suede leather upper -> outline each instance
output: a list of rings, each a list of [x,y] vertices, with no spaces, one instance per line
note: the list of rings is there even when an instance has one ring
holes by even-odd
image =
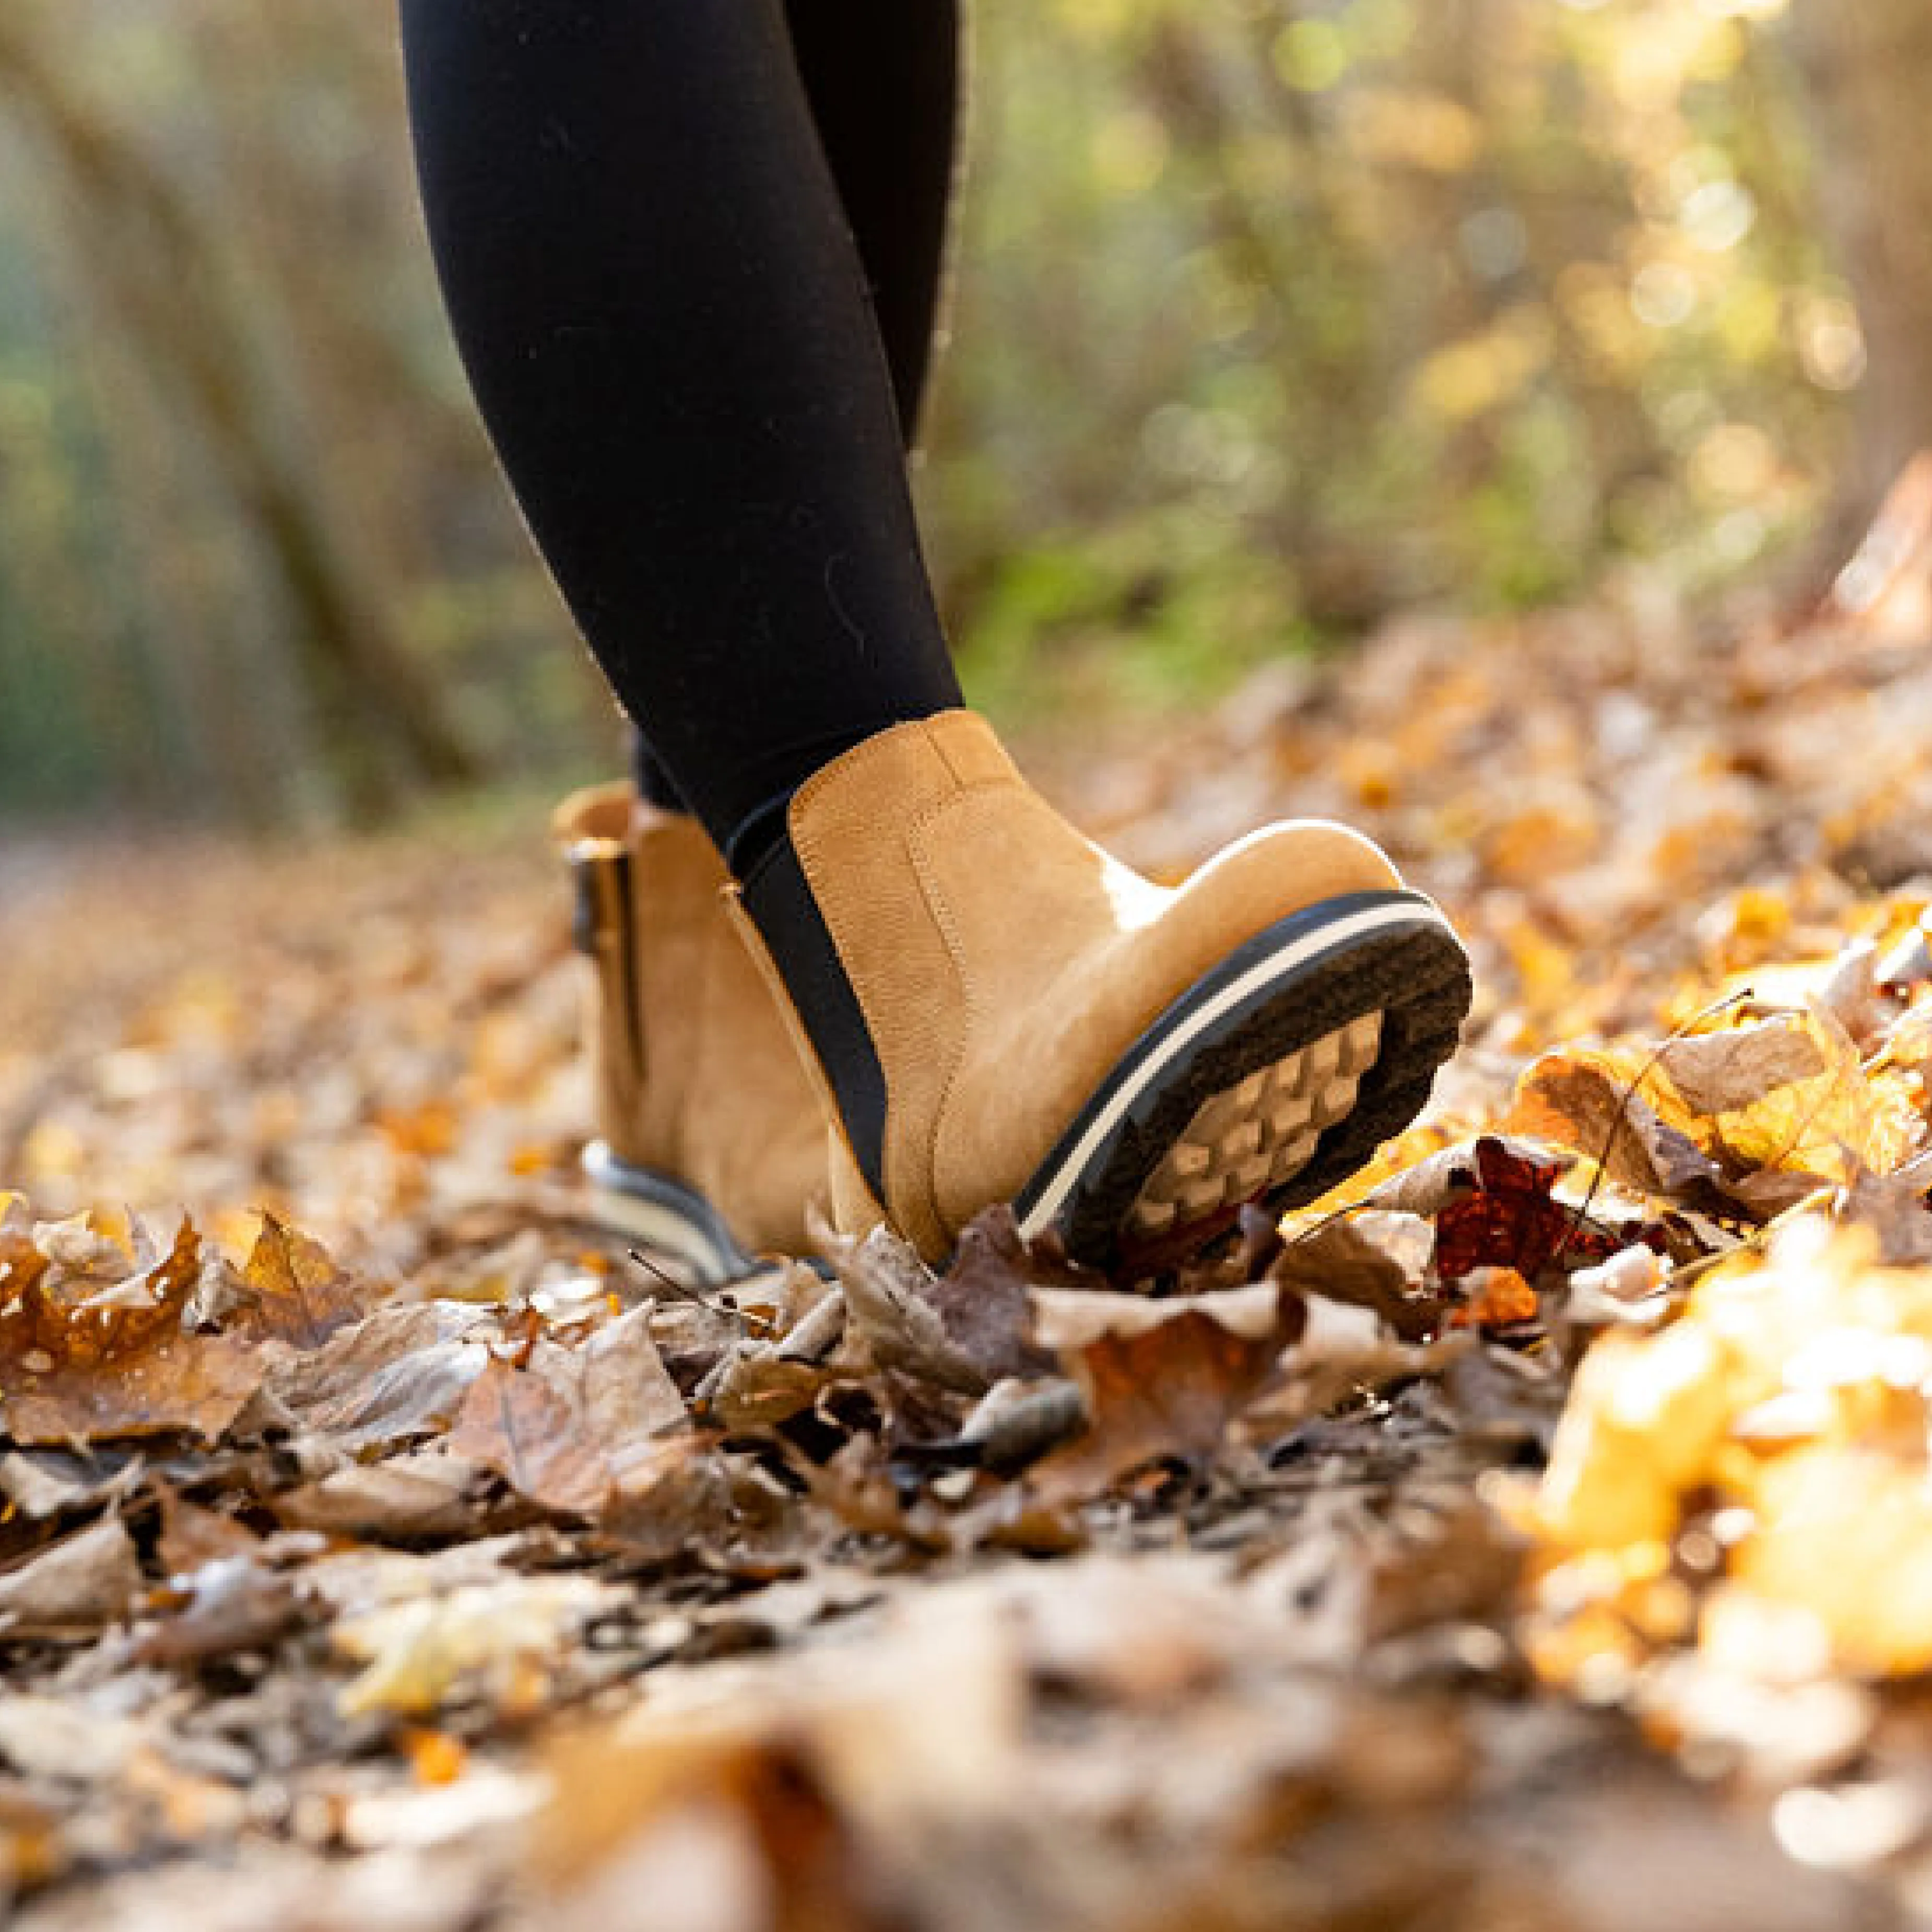
[[[724,902],[728,877],[716,850],[694,819],[638,804],[629,785],[611,784],[576,794],[557,808],[553,832],[574,865],[592,868],[597,912],[590,936],[595,964],[589,1024],[596,1131],[626,1162],[672,1176],[706,1196],[749,1250],[805,1252],[806,1206],[826,1195],[826,1116],[758,968],[735,933]]]
[[[1349,892],[1400,887],[1395,868],[1370,842],[1338,825],[1304,821],[1270,827],[1232,845],[1174,892],[1150,883],[1083,838],[1025,784],[984,719],[958,710],[884,731],[821,770],[794,796],[788,818],[794,846],[864,1013],[886,1079],[884,1203],[872,1199],[848,1146],[834,1150],[834,1211],[848,1228],[886,1218],[930,1260],[943,1257],[974,1213],[1020,1191],[1111,1068],[1169,1003],[1248,938],[1310,904]]]

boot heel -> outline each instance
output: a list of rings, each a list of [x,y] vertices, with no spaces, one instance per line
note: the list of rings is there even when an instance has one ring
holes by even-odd
[[[1248,1204],[1277,1211],[1316,1197],[1409,1122],[1426,1101],[1437,1068],[1452,1052],[1471,998],[1467,958],[1438,910],[1420,894],[1392,892],[1355,894],[1312,905],[1260,933],[1174,1000],[1114,1067],[1016,1202],[1024,1234],[1055,1234],[1074,1258],[1108,1268],[1151,1266],[1194,1252],[1233,1225]]]

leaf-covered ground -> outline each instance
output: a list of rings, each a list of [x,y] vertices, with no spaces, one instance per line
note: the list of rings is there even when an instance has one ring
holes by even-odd
[[[1894,1927],[1932,1917],[1932,1215],[1925,1205],[1932,1033],[1932,664],[1914,579],[1894,568],[1858,619],[1699,631],[1654,609],[1393,630],[1334,670],[1284,674],[1160,741],[1042,748],[1048,781],[1096,832],[1156,868],[1281,812],[1334,812],[1380,834],[1471,935],[1482,991],[1468,1044],[1428,1118],[1342,1195],[1181,1278],[1118,1288],[1075,1278],[988,1216],[941,1281],[880,1238],[702,1294],[633,1261],[586,1217],[572,1161],[584,1104],[562,892],[532,826],[267,854],[198,843],[10,848],[0,873],[0,1885],[27,1928],[710,1928]]]

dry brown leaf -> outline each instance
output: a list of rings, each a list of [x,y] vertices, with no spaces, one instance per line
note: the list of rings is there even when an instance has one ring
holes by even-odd
[[[1027,1252],[1011,1208],[1004,1205],[986,1210],[962,1231],[952,1264],[925,1292],[948,1339],[974,1364],[988,1385],[1009,1378],[1026,1379],[1051,1370],[1052,1358],[1030,1344],[1028,1336],[1028,1291],[1042,1274]]]
[[[0,1235],[0,1413],[6,1433],[16,1444],[42,1444],[183,1432],[216,1439],[232,1424],[262,1380],[265,1368],[256,1344],[240,1336],[184,1332],[183,1314],[201,1268],[201,1239],[191,1222],[184,1221],[170,1250],[150,1266],[140,1268],[116,1246],[71,1226],[30,1238]]]
[[[808,1409],[835,1378],[836,1371],[817,1364],[795,1360],[782,1342],[741,1342],[730,1347],[695,1391],[693,1400],[696,1412],[728,1431],[773,1428]]]
[[[98,1627],[125,1615],[142,1588],[134,1545],[118,1518],[111,1518],[68,1537],[0,1577],[0,1630],[11,1636],[56,1634]]]
[[[1273,1375],[1283,1350],[1300,1332],[1306,1316],[1302,1302],[1290,1292],[1268,1283],[1258,1288],[1162,1302],[1135,1298],[1035,1291],[1036,1308],[1045,1306],[1048,1331],[1082,1336],[1060,1350],[1065,1372],[1081,1390],[1090,1423],[1088,1434],[1038,1466],[1034,1478],[1048,1496],[1095,1494],[1135,1467],[1165,1456],[1203,1461],[1218,1452],[1228,1429]],[[1083,1312],[1069,1304],[1084,1301],[1105,1304],[1098,1311]]]
[[[1905,1168],[1886,1175],[1859,1174],[1846,1192],[1839,1211],[1844,1222],[1869,1230],[1878,1244],[1877,1258],[1887,1264],[1900,1265],[1932,1262],[1932,1211],[1927,1202],[1928,1173],[1922,1155]]]
[[[686,1414],[683,1398],[663,1364],[650,1332],[649,1310],[640,1308],[600,1327],[579,1346],[567,1349],[542,1342],[533,1354],[531,1365],[567,1394],[580,1412],[582,1429],[612,1462],[621,1482],[626,1459],[650,1437],[682,1424]]]
[[[1405,1340],[1418,1339],[1433,1325],[1440,1312],[1435,1297],[1426,1292],[1424,1279],[1435,1243],[1435,1232],[1421,1216],[1392,1210],[1371,1209],[1330,1218],[1287,1244],[1268,1270],[1271,1280],[1302,1292],[1371,1308]]]
[[[292,1528],[312,1529],[333,1535],[410,1542],[472,1534],[484,1519],[475,1493],[485,1478],[483,1470],[439,1443],[370,1465],[355,1464],[273,1498],[277,1518]]]
[[[452,1452],[501,1476],[520,1494],[545,1509],[593,1517],[601,1514],[614,1496],[614,1478],[607,1459],[578,1437],[573,1406],[542,1376],[494,1358],[469,1389],[449,1438]]]
[[[1167,1329],[1182,1316],[1198,1316],[1232,1336],[1250,1341],[1268,1341],[1283,1326],[1283,1307],[1294,1300],[1271,1282],[1194,1295],[1161,1298],[1085,1289],[1035,1288],[1031,1295],[1033,1335],[1040,1347],[1060,1354],[1107,1340],[1136,1339]]]
[[[1656,1060],[1686,1107],[1696,1114],[1709,1117],[1746,1108],[1779,1089],[1823,1072],[1827,1061],[1816,1041],[1789,1018],[1780,1018],[1709,1034],[1691,1035],[1666,1042],[1656,1050]]]
[[[308,1620],[314,1606],[298,1579],[268,1568],[251,1555],[236,1555],[212,1559],[179,1579],[166,1598],[170,1613],[136,1645],[134,1654],[139,1662],[164,1666],[194,1665],[239,1652],[267,1648]]]
[[[934,1277],[911,1248],[882,1226],[858,1242],[835,1238],[827,1244],[829,1256],[844,1288],[848,1316],[848,1336],[861,1342],[879,1366],[945,1390],[970,1395],[982,1394],[994,1378],[968,1348],[949,1334],[944,1317],[933,1299]]]
[[[124,1499],[139,1488],[144,1478],[144,1464],[138,1453],[82,1454],[65,1448],[13,1451],[0,1458],[0,1494],[10,1509],[29,1522],[46,1521],[64,1514],[95,1510]]]
[[[640,1308],[600,1328],[573,1348],[539,1339],[522,1368],[494,1358],[469,1390],[448,1444],[453,1453],[501,1474],[520,1495],[544,1508],[568,1514],[600,1516],[635,1485],[641,1492],[652,1486],[662,1460],[652,1438],[686,1420],[684,1402],[662,1364],[650,1334],[648,1310]]]
[[[186,1574],[212,1561],[252,1553],[262,1539],[232,1516],[204,1508],[184,1499],[169,1485],[157,1482],[162,1521],[156,1546],[164,1566],[170,1576]]]
[[[1716,1178],[1718,1169],[1683,1128],[1663,1119],[1640,1092],[1647,1068],[1644,1058],[1588,1049],[1545,1054],[1521,1076],[1504,1127],[1508,1131],[1544,1138],[1597,1162],[1611,1179],[1640,1193],[1669,1197],[1684,1195]]]
[[[538,1844],[538,1869],[545,1882],[542,1918],[562,1932],[587,1932],[616,1922],[627,1900],[646,1895],[666,1924],[706,1924],[734,1932],[758,1923],[755,1908],[734,1910],[731,1904],[783,1895],[786,1926],[884,1932],[889,1922],[872,1905],[876,1888],[813,1753],[778,1734],[712,1723],[671,1741],[579,1739],[554,1755],[557,1789],[580,1793],[576,1802],[550,1807]]]
[[[316,1348],[338,1330],[368,1312],[362,1291],[317,1243],[265,1213],[261,1229],[243,1270],[243,1280],[250,1293],[236,1324],[246,1332],[285,1341],[300,1348]]]
[[[359,1454],[438,1433],[448,1427],[489,1357],[482,1336],[490,1324],[486,1311],[441,1300],[383,1309],[332,1336],[320,1349],[287,1356],[272,1368],[263,1390],[264,1425],[284,1421],[321,1436],[344,1453]]]

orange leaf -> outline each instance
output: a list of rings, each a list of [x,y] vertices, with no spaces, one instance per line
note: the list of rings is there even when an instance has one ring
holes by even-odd
[[[189,1431],[215,1440],[235,1419],[263,1377],[264,1366],[254,1341],[238,1335],[184,1332],[182,1312],[200,1273],[200,1238],[191,1222],[184,1221],[169,1252],[145,1270],[98,1239],[83,1252],[65,1252],[58,1237],[74,1232],[76,1223],[34,1237],[10,1233],[0,1238],[0,1290],[8,1298],[0,1310],[0,1414],[8,1436],[25,1445]]]
[[[354,1283],[316,1242],[280,1222],[272,1214],[264,1214],[261,1229],[244,1269],[244,1279],[255,1298],[240,1318],[237,1326],[266,1337],[284,1340],[300,1348],[314,1348],[365,1312]]]

